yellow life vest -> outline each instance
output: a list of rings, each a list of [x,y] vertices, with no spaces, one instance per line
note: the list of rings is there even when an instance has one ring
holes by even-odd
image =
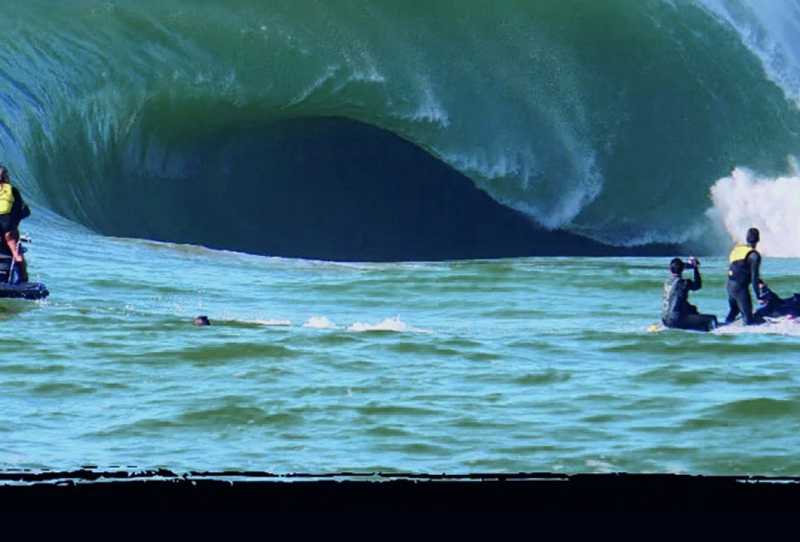
[[[733,263],[741,260],[745,260],[748,256],[754,249],[748,245],[738,245],[734,247],[729,256],[729,263]]]
[[[747,259],[749,255],[756,250],[748,245],[736,245],[729,256],[729,263],[728,278],[744,287],[752,280],[750,269]]]
[[[10,183],[0,183],[0,215],[10,214],[14,203],[14,198],[12,186]]]

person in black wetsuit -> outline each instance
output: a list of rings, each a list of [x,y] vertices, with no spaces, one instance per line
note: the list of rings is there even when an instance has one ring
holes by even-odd
[[[682,272],[686,266],[680,258],[674,258],[670,263],[670,269],[671,275],[664,284],[664,296],[662,304],[662,322],[666,327],[700,331],[710,331],[717,326],[717,319],[714,315],[699,314],[697,308],[688,302],[689,291],[696,291],[702,289],[702,280],[699,269],[699,261],[693,258],[689,259],[689,267],[693,269],[693,279],[682,279]]]
[[[741,313],[745,325],[755,325],[763,323],[763,319],[754,315],[752,300],[749,289],[750,285],[757,298],[761,300],[761,294],[759,286],[760,279],[759,275],[760,269],[761,257],[756,248],[760,238],[760,231],[755,228],[750,228],[747,233],[746,240],[747,244],[735,246],[731,252],[729,258],[730,264],[728,274],[727,290],[730,309],[725,321],[726,324],[732,323],[737,317]]]

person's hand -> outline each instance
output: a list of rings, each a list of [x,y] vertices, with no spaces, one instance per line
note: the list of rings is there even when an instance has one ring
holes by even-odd
[[[691,267],[698,268],[700,267],[700,261],[696,258],[693,255],[691,258],[690,256],[688,260],[690,264]]]

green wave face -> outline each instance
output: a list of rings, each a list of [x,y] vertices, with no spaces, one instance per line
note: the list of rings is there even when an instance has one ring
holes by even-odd
[[[709,186],[737,165],[778,172],[800,143],[800,113],[791,98],[790,78],[777,78],[735,27],[749,15],[745,3],[648,0],[558,0],[485,2],[457,0],[420,3],[379,0],[339,2],[146,0],[116,3],[84,0],[58,3],[21,1],[5,22],[6,37],[0,47],[0,150],[31,197],[57,212],[104,233],[224,245],[231,231],[220,231],[219,240],[193,236],[197,230],[233,228],[244,238],[280,229],[278,221],[263,223],[258,202],[279,201],[287,216],[308,215],[308,230],[299,235],[296,221],[280,235],[289,246],[327,226],[333,208],[381,183],[391,187],[357,201],[360,208],[374,205],[382,216],[405,215],[411,225],[428,210],[414,203],[424,199],[460,200],[477,196],[434,186],[435,180],[451,174],[471,182],[498,203],[522,213],[544,228],[564,230],[612,245],[682,242],[704,237]],[[397,232],[388,227],[371,241],[366,224],[363,243],[390,244]],[[484,207],[466,205],[469,222],[479,225],[496,220],[482,215]],[[482,242],[495,242],[513,227],[500,224]],[[360,157],[355,151],[377,138],[381,147]],[[227,214],[219,214],[210,200],[226,202]],[[307,136],[333,119],[324,136]],[[308,173],[307,163],[325,164]],[[788,1],[789,13],[796,14],[797,4]],[[253,250],[282,252],[268,246]]]

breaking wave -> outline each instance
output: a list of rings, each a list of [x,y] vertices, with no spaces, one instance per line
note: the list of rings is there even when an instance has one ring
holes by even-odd
[[[741,168],[735,169],[730,176],[719,180],[711,189],[714,206],[709,215],[720,223],[733,240],[742,243],[747,230],[751,227],[760,228],[762,240],[759,244],[759,248],[765,255],[779,257],[800,257],[800,239],[797,235],[800,231],[800,173],[793,161],[793,173],[775,178],[765,178],[749,170]]]
[[[336,259],[431,259],[532,254],[604,254],[625,246],[638,253],[657,243],[699,243],[715,228],[706,211],[711,204],[726,206],[740,186],[710,190],[716,181],[745,168],[771,178],[781,176],[787,155],[800,154],[800,5],[795,1],[769,4],[732,0],[646,0],[495,2],[439,0],[418,5],[387,0],[239,2],[222,4],[146,0],[125,4],[94,1],[59,3],[36,0],[19,4],[8,18],[0,58],[0,152],[32,200],[103,234],[193,243],[265,254]]]

